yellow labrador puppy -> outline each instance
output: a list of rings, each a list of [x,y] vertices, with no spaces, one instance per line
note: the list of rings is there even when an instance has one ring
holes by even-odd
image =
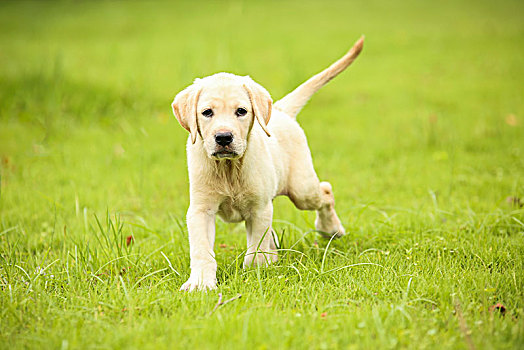
[[[315,229],[329,235],[343,236],[345,231],[334,209],[334,196],[329,182],[320,182],[314,170],[311,155],[304,132],[296,121],[296,115],[315,92],[350,65],[362,50],[363,42],[361,37],[348,53],[324,71],[311,78],[273,105],[270,95],[264,88],[247,76],[239,76],[228,73],[219,73],[195,81],[176,96],[172,104],[174,114],[180,123],[190,134],[187,144],[187,156],[190,186],[190,203],[187,215],[190,248],[191,270],[190,276],[180,289],[189,291],[215,289],[217,265],[213,248],[215,239],[215,218],[217,214],[227,222],[245,221],[247,233],[247,251],[244,261],[245,267],[255,264],[266,265],[277,259],[272,224],[273,208],[272,201],[277,196],[286,194],[299,210],[316,210]]]

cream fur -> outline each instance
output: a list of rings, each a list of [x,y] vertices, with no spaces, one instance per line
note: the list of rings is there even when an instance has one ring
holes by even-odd
[[[271,97],[265,89],[248,77],[242,77],[227,73],[220,73],[200,79],[177,95],[173,103],[173,112],[183,127],[191,133],[187,143],[187,156],[190,186],[190,203],[187,215],[190,249],[191,273],[187,282],[182,285],[181,290],[203,290],[216,288],[216,272],[217,266],[213,249],[215,237],[215,216],[219,215],[225,222],[236,222],[245,221],[247,234],[247,251],[244,261],[246,267],[255,264],[265,265],[276,261],[277,255],[271,227],[273,211],[272,200],[279,195],[287,195],[299,210],[317,210],[316,229],[330,236],[343,236],[345,231],[334,209],[334,197],[330,183],[319,181],[314,169],[305,134],[296,121],[295,116],[312,94],[350,64],[363,48],[361,38],[348,54],[324,71],[309,80],[272,107]],[[233,143],[224,147],[217,144],[215,134],[229,131],[233,136]],[[242,116],[234,115],[241,107],[248,112]],[[213,117],[207,117],[202,114],[209,108],[213,111]]]

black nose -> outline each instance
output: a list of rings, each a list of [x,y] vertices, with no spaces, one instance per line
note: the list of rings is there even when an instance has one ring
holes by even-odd
[[[221,146],[226,146],[230,144],[233,140],[233,136],[231,132],[223,132],[215,134],[215,142]]]

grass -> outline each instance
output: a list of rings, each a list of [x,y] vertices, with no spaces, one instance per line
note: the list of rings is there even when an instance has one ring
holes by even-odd
[[[522,98],[524,30],[522,1],[453,1],[434,2],[373,0],[364,2],[263,1],[245,2],[1,2],[0,7],[0,144],[1,169],[0,220],[0,348],[338,348],[521,348],[524,343],[524,209],[518,199],[524,197],[524,102]],[[176,93],[195,79],[221,70],[250,75],[272,93],[275,100],[343,54],[361,34],[367,35],[364,52],[350,69],[318,93],[298,117],[308,137],[318,175],[334,184],[338,212],[350,234],[328,243],[313,231],[314,214],[295,210],[286,198],[275,199],[275,229],[284,238],[279,262],[270,268],[242,270],[241,264],[245,246],[244,225],[227,225],[217,220],[218,291],[188,294],[177,291],[189,274],[188,242],[184,218],[189,200],[184,144],[187,134],[171,115],[170,103]],[[505,305],[506,313],[490,310],[497,302]],[[239,296],[215,309],[221,292],[223,302]]]

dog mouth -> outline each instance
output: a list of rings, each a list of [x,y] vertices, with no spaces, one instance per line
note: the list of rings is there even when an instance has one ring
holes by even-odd
[[[236,153],[236,152],[224,149],[221,150],[216,152],[215,151],[212,155],[212,157],[219,159],[229,159],[238,157],[238,153]]]

